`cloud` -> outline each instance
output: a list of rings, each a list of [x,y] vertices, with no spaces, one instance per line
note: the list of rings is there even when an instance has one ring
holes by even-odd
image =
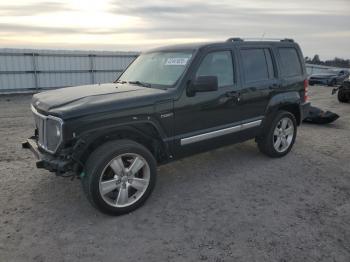
[[[348,22],[350,18],[350,7],[349,0],[307,0],[218,0],[214,1],[192,0],[163,1],[159,0],[104,0],[95,7],[81,1],[80,5],[67,0],[63,2],[39,2],[21,5],[0,4],[0,36],[4,39],[29,39],[44,43],[50,47],[56,43],[55,39],[69,39],[66,44],[76,44],[80,41],[82,48],[86,46],[106,47],[110,48],[123,46],[127,43],[139,50],[152,44],[157,45],[197,40],[210,41],[224,40],[229,37],[261,37],[264,33],[265,37],[295,38],[302,46],[307,55],[320,54],[344,56],[348,56],[350,43]],[[72,11],[68,13],[51,15],[52,12],[65,12]],[[6,19],[2,17],[13,16]]]
[[[271,31],[269,33],[278,33],[281,35],[291,29],[297,29],[300,33],[310,32],[316,29],[323,30],[337,28],[337,30],[348,30],[348,26],[345,21],[349,18],[349,14],[338,13],[332,12],[331,7],[329,10],[314,8],[307,9],[307,4],[288,8],[282,5],[268,5],[269,1],[267,1],[266,7],[257,5],[253,7],[240,6],[234,1],[218,1],[214,3],[200,1],[179,1],[175,2],[165,1],[127,1],[115,0],[110,12],[117,14],[123,14],[137,18],[143,23],[139,28],[139,33],[161,32],[168,37],[172,32],[175,38],[182,34],[187,35],[190,33],[200,36],[207,34],[208,38],[234,34],[234,32],[241,33],[245,31],[247,35],[255,32],[259,32],[258,37],[265,31]],[[338,0],[333,4],[342,3],[342,0]],[[138,28],[134,28],[130,31],[136,32]]]
[[[16,34],[20,33],[41,34],[49,34],[53,33],[58,34],[75,34],[80,32],[81,34],[81,30],[73,28],[59,27],[38,26],[27,25],[17,24],[4,23],[0,23],[0,34]]]
[[[136,18],[140,21],[138,26],[130,28],[130,32],[137,34],[145,38],[173,39],[182,38],[200,38],[210,40],[223,40],[229,36],[246,37],[261,37],[264,33],[266,37],[295,38],[302,46],[306,45],[305,54],[320,52],[332,57],[331,53],[338,53],[342,52],[345,56],[349,56],[345,46],[350,44],[348,36],[350,13],[349,0],[335,0],[331,2],[316,0],[305,1],[301,0],[290,1],[286,0],[275,1],[271,0],[258,1],[234,0],[227,1],[221,0],[210,2],[192,0],[186,1],[181,0],[175,1],[132,1],[114,0],[110,13],[123,14]],[[333,46],[339,46],[341,49],[333,49]],[[326,41],[320,36],[325,37]]]
[[[66,11],[72,11],[72,9],[65,4],[64,3],[56,2],[35,2],[37,3],[33,3],[17,5],[5,4],[6,5],[1,4],[0,9],[0,16],[33,16],[46,13],[50,13]]]

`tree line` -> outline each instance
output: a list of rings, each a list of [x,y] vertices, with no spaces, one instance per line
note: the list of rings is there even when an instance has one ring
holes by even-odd
[[[346,68],[350,68],[350,59],[344,59],[336,57],[335,58],[331,60],[327,60],[323,61],[320,59],[319,55],[316,54],[312,59],[309,57],[305,57],[305,62],[311,64],[322,65],[336,67]]]

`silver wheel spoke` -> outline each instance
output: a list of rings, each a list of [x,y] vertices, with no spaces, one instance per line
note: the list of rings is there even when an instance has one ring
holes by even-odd
[[[122,187],[124,186],[120,187],[117,199],[116,200],[116,204],[121,205],[125,204],[127,202],[128,198],[128,187]]]
[[[277,128],[275,128],[273,135],[276,136],[280,135],[279,134],[279,129]]]
[[[143,190],[146,186],[147,188],[148,182],[148,180],[139,178],[133,178],[132,182],[130,186],[138,190]]]
[[[294,131],[294,128],[291,126],[289,127],[285,130],[285,134],[288,135],[292,135]]]
[[[279,136],[276,140],[275,144],[274,145],[277,150],[280,146],[282,141],[280,137]]]
[[[131,165],[128,170],[131,174],[131,175],[135,175],[145,164],[139,157],[136,157]]]
[[[120,186],[118,183],[118,178],[116,178],[106,181],[101,182],[101,187],[100,187],[101,189],[100,190],[102,195],[104,195],[114,190]]]
[[[114,172],[115,174],[119,175],[123,173],[125,168],[122,160],[121,157],[116,158],[118,159],[113,160],[111,164],[110,165],[110,166]]]
[[[283,130],[287,129],[286,128],[288,123],[288,119],[287,118],[283,118],[285,119],[282,119],[281,128]]]
[[[284,138],[281,139],[282,149],[283,149],[288,146],[287,140]]]

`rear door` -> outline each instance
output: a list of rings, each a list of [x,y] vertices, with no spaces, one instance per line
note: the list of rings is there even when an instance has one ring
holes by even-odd
[[[242,46],[237,48],[240,56],[241,79],[242,83],[240,93],[240,102],[239,100],[240,110],[244,110],[246,118],[263,118],[268,103],[273,92],[278,89],[281,84],[276,75],[276,65],[272,50],[269,46]]]

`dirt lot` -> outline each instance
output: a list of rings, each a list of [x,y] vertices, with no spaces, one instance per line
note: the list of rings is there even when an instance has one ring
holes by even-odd
[[[20,142],[32,134],[32,117],[29,109],[30,95],[0,97],[0,255],[0,261],[202,261],[350,261],[350,104],[339,104],[335,96],[330,96],[330,89],[326,87],[312,87],[310,93],[313,104],[337,113],[342,117],[333,124],[324,126],[304,125],[299,129],[297,141],[291,153],[283,159],[270,159],[259,153],[253,141],[231,146],[185,159],[159,168],[159,178],[155,191],[144,207],[131,214],[120,217],[111,217],[101,214],[90,206],[81,189],[80,181],[56,177],[48,172],[35,168],[33,154],[21,149]]]

